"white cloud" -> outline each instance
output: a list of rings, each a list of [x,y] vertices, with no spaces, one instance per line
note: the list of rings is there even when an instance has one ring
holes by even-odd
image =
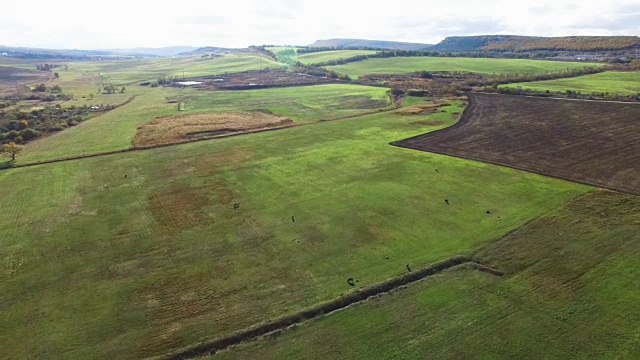
[[[0,17],[0,44],[16,46],[30,46],[64,48],[96,48],[179,45],[241,47],[253,44],[308,44],[319,38],[344,37],[434,43],[449,35],[471,35],[497,33],[547,36],[640,34],[640,0],[618,0],[614,3],[589,0],[572,1],[552,0],[538,0],[532,3],[502,0],[471,1],[451,0],[399,0],[395,1],[331,0],[320,1],[304,0],[278,0],[274,1],[238,0],[219,2],[196,0],[166,1],[152,1],[114,0],[98,3],[75,0],[31,0],[27,1],[10,1],[2,6]]]

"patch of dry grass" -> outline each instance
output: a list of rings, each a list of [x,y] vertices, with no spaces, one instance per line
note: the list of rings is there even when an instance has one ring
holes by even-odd
[[[267,129],[280,128],[291,126],[294,122],[288,118],[262,112],[239,112],[235,113],[213,113],[184,115],[159,118],[138,128],[137,133],[133,141],[133,147],[142,148],[168,144],[180,143],[241,133],[253,132]]]
[[[397,114],[402,115],[429,115],[437,112],[438,108],[448,105],[445,101],[434,101],[436,102],[431,102],[412,106],[404,108],[396,112]]]

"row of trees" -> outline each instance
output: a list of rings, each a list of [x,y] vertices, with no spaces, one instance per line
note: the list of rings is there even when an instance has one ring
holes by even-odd
[[[46,92],[48,91],[54,93],[62,93],[62,89],[59,85],[55,85],[50,87],[48,87],[44,84],[40,84],[38,85],[31,90],[34,92]]]
[[[112,94],[118,92],[123,93],[126,91],[126,87],[122,86],[119,90],[117,86],[111,85],[105,85],[102,90],[98,89],[98,93],[102,92],[104,94]]]
[[[330,79],[334,79],[346,81],[350,81],[352,79],[346,74],[341,74],[333,70],[323,69],[325,68],[319,68],[311,66],[304,66],[297,69],[296,71],[309,75],[321,77],[326,77]]]
[[[50,71],[56,68],[58,68],[63,67],[65,71],[68,70],[68,65],[52,64],[44,63],[46,64],[38,64],[36,65],[36,69],[40,71]]]

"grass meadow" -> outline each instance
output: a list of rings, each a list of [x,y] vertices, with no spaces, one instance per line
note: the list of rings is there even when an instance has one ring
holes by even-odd
[[[467,268],[452,269],[404,288],[285,331],[279,336],[271,336],[224,351],[209,359],[261,358],[266,359],[360,359],[383,358],[420,359],[483,358],[605,358],[634,359],[638,357],[638,316],[637,305],[640,300],[640,286],[636,280],[640,275],[640,266],[636,260],[640,253],[640,243],[636,240],[640,229],[640,198],[611,192],[595,191],[571,201],[565,206],[539,218],[501,240],[478,251],[475,255],[507,273],[504,277],[498,277]]]
[[[124,354],[136,358],[158,355],[202,340],[219,337],[260,322],[287,314],[352,291],[345,278],[354,277],[362,287],[405,272],[407,263],[417,268],[456,254],[470,252],[497,239],[519,225],[556,208],[572,198],[587,191],[588,187],[490,165],[391,147],[388,142],[453,124],[463,105],[457,102],[428,117],[386,113],[244,136],[144,151],[0,171],[0,187],[11,190],[0,199],[0,237],[1,241],[3,324],[9,324],[0,335],[3,347],[0,357],[32,357],[111,358]],[[496,216],[484,214],[490,208]]]
[[[529,89],[538,91],[565,92],[569,90],[573,92],[580,92],[586,94],[595,93],[604,93],[624,95],[633,95],[640,94],[640,72],[616,72],[613,71],[570,78],[532,82],[503,85],[503,87],[513,87],[520,86],[524,89]]]
[[[137,90],[139,94],[134,101],[103,115],[96,117],[77,126],[30,143],[17,161],[22,163],[33,162],[129,148],[139,126],[151,121],[157,117],[174,115],[178,113],[177,104],[168,102],[167,99],[180,98],[186,105],[186,110],[180,114],[209,112],[263,110],[269,110],[275,114],[289,117],[296,122],[308,122],[326,120],[370,112],[390,107],[391,103],[384,88],[340,84],[330,85],[307,86],[299,88],[282,88],[258,90],[214,92],[201,92],[191,89],[160,88]]]
[[[391,58],[371,59],[342,65],[331,66],[327,68],[354,78],[365,75],[378,74],[397,74],[418,72],[423,70],[435,72],[467,72],[491,74],[541,74],[562,71],[568,69],[582,68],[588,66],[603,66],[600,64],[588,63],[533,60],[509,59],[467,58],[442,57],[395,57]]]
[[[272,131],[0,171],[0,358],[144,358],[158,356],[296,312],[406,272],[460,254],[472,254],[506,272],[502,279],[462,268],[447,272],[287,331],[280,336],[249,343],[218,354],[221,358],[332,358],[571,357],[588,357],[637,358],[637,312],[638,199],[595,190],[591,187],[483,163],[389,146],[391,142],[450,126],[458,121],[467,102],[453,99],[430,115],[393,109],[385,88],[341,84],[229,92],[138,86],[159,77],[208,75],[283,66],[262,56],[230,55],[218,58],[181,57],[130,61],[74,62],[53,81],[76,98],[63,106],[120,103],[135,94],[133,102],[71,128],[28,144],[18,158],[19,164],[129,148],[138,127],[158,117],[178,114],[176,99],[186,105],[180,114],[259,110],[287,116],[302,126]],[[513,60],[438,58],[391,58],[347,64],[349,74],[416,71],[543,72],[571,67],[571,63]],[[97,94],[103,80],[127,88],[124,94]],[[423,98],[407,97],[405,107],[423,103]]]
[[[304,54],[297,55],[297,60],[306,65],[311,65],[329,61],[344,59],[362,55],[369,55],[377,53],[377,51],[363,50],[337,50],[335,51],[329,51],[319,52]]]

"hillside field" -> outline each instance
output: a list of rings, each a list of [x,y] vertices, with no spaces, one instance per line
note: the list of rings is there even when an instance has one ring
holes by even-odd
[[[320,85],[313,86],[258,90],[214,92],[201,92],[191,89],[160,88],[145,90],[131,103],[72,128],[38,140],[30,144],[21,155],[18,161],[23,163],[34,162],[87,154],[125,149],[130,147],[138,127],[159,117],[175,115],[178,111],[176,103],[167,103],[167,98],[178,98],[185,102],[187,110],[179,113],[191,113],[266,110],[290,118],[296,122],[308,122],[325,120],[375,111],[392,106],[386,93],[388,89],[355,85]]]
[[[633,95],[640,94],[640,72],[617,72],[612,71],[570,78],[542,81],[502,85],[502,87],[515,87],[520,86],[524,89],[527,89],[544,92],[548,90],[552,92],[565,92],[568,90],[585,94],[596,93],[604,93],[624,95]]]
[[[637,235],[640,231],[640,197],[596,191],[576,199],[565,206],[528,224],[501,240],[478,251],[477,256],[508,272],[503,278],[465,268],[452,269],[389,294],[368,301],[281,333],[225,350],[206,359],[294,359],[355,359],[390,358],[413,359],[489,358],[610,358],[633,359],[639,357],[638,334],[640,286],[636,280],[640,275],[640,266],[636,260],[640,253]]]
[[[493,137],[521,152],[535,152],[535,144],[512,142],[525,132],[533,133],[551,154],[572,147],[580,157],[564,169],[584,169],[593,160],[612,177],[636,185],[634,109],[620,113],[609,103],[593,105],[603,121],[576,121],[578,103],[559,109],[549,106],[526,107],[527,97],[479,109],[473,96],[407,97],[393,104],[389,88],[337,81],[333,84],[300,86],[293,76],[269,89],[235,90],[139,85],[169,76],[201,77],[220,83],[219,74],[236,73],[250,83],[257,72],[271,79],[285,78],[282,72],[297,70],[289,58],[294,49],[277,48],[278,62],[253,50],[216,57],[206,55],[144,60],[68,62],[68,69],[46,79],[47,86],[59,85],[73,99],[62,104],[60,110],[95,105],[128,103],[25,145],[12,169],[8,156],[1,160],[0,177],[0,359],[137,359],[161,357],[288,317],[297,319],[314,307],[353,296],[395,278],[410,276],[450,258],[464,257],[496,269],[494,275],[474,270],[468,262],[313,320],[297,322],[292,328],[221,351],[214,358],[530,358],[559,357],[637,359],[640,300],[638,296],[640,197],[489,163],[393,146],[399,140],[445,133],[464,125],[463,114],[474,112],[483,123],[494,121]],[[560,71],[569,66],[593,65],[541,61],[447,58],[389,58],[347,64],[359,72],[468,71],[495,73]],[[180,142],[197,132],[271,130],[147,149],[132,149],[137,134],[142,146]],[[102,91],[107,84],[126,88],[111,95]],[[611,118],[615,112],[626,125],[626,133]],[[610,144],[624,144],[624,150],[601,147]],[[15,64],[17,68],[33,70],[34,64]],[[278,72],[256,71],[276,67]]]
[[[390,58],[372,59],[346,64],[326,67],[339,73],[348,74],[352,79],[363,75],[378,74],[399,74],[417,72],[425,70],[435,72],[470,72],[490,74],[541,74],[562,71],[568,69],[582,68],[588,66],[603,66],[602,64],[535,60],[506,59],[465,58],[449,57],[394,57]]]
[[[251,70],[259,70],[267,68],[279,69],[283,66],[264,56],[256,54],[229,54],[210,58],[198,56],[181,56],[153,59],[110,61],[74,62],[70,64],[68,72],[59,71],[61,78],[60,86],[71,85],[68,80],[75,80],[75,86],[69,89],[78,89],[86,86],[86,81],[78,75],[91,76],[101,81],[101,75],[115,85],[138,85],[139,82],[156,80],[161,77],[190,77],[221,74],[232,72],[241,72]]]
[[[352,291],[345,279],[354,276],[362,287],[404,272],[407,264],[418,267],[489,244],[519,225],[556,208],[572,198],[587,191],[587,187],[505,168],[391,147],[388,142],[453,124],[463,104],[455,103],[429,116],[408,116],[389,113],[185,145],[30,167],[0,171],[0,187],[13,189],[0,199],[0,242],[4,269],[0,302],[6,305],[1,323],[10,325],[0,335],[3,346],[0,357],[15,356],[115,357],[124,353],[135,358],[159,355],[202,340],[219,337],[260,322],[287,314]],[[486,216],[486,209],[493,209],[495,216]]]
[[[376,51],[360,50],[338,50],[332,51],[317,52],[297,55],[296,57],[298,61],[305,65],[309,65],[321,63],[329,61],[344,59],[362,55],[371,55],[377,53]]]

